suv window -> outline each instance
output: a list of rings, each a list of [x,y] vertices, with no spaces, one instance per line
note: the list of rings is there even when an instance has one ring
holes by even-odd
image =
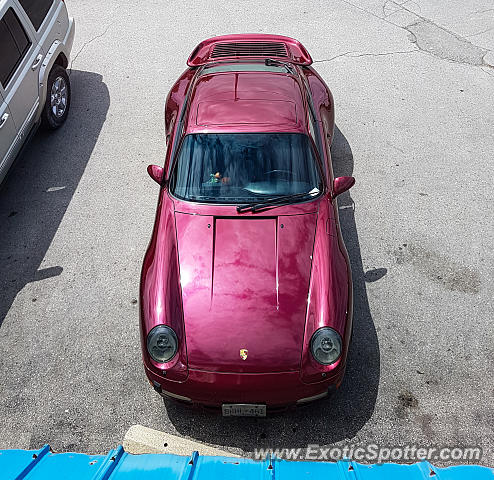
[[[0,62],[0,81],[4,89],[15,72],[18,66],[21,62],[31,43],[27,35],[18,18],[12,8],[9,8],[0,22],[0,58],[2,58],[2,62]]]
[[[40,30],[39,29],[52,5],[54,0],[19,0],[21,5],[27,14],[36,30]]]

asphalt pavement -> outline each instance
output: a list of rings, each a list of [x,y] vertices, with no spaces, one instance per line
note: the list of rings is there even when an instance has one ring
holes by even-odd
[[[104,452],[121,442],[129,426],[139,424],[243,454],[257,447],[305,447],[309,445],[368,445],[482,446],[485,455],[479,463],[494,465],[494,217],[494,102],[494,11],[491,0],[413,0],[396,2],[379,0],[187,2],[66,0],[77,25],[71,68],[73,100],[66,126],[53,134],[39,132],[18,162],[0,193],[0,448],[37,448],[49,442],[55,451]],[[340,200],[340,219],[352,263],[355,292],[355,330],[345,382],[333,398],[293,412],[262,419],[224,418],[163,402],[147,383],[140,359],[137,300],[140,266],[153,224],[158,188],[145,172],[147,164],[164,162],[163,107],[165,95],[185,67],[186,58],[199,41],[215,35],[244,32],[276,33],[296,37],[308,48],[335,98],[337,132],[332,154],[337,175],[355,175],[358,184]]]

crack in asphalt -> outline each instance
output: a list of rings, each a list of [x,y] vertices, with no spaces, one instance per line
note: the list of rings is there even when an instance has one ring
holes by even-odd
[[[469,38],[475,36],[482,35],[480,34],[486,33],[494,29],[494,27],[490,27],[490,28],[484,30],[473,34],[465,35],[465,38]]]
[[[413,41],[420,50],[433,56],[456,63],[467,64],[474,66],[484,66],[490,68],[494,67],[486,62],[484,57],[490,50],[486,48],[482,48],[470,42],[464,37],[437,24],[431,20],[420,15],[407,8],[405,4],[401,4],[398,8],[416,17],[417,21],[401,27],[413,36]]]
[[[488,12],[494,11],[494,8],[489,8],[487,9],[481,10],[473,12],[471,13],[474,14],[480,14]]]
[[[313,63],[319,63],[330,62],[338,58],[343,57],[348,57],[352,58],[368,56],[376,57],[379,56],[385,56],[399,54],[417,53],[419,50],[418,48],[412,50],[398,51],[378,53],[359,53],[352,51],[336,55],[328,59],[314,60]],[[358,53],[354,55],[349,55],[353,53]]]
[[[400,4],[401,8],[402,7],[407,4],[412,4],[416,6],[420,12],[421,14],[422,10],[420,4],[413,0],[408,0]]]
[[[386,13],[386,9],[390,10],[389,9],[389,4],[393,4],[397,5],[396,3],[391,0],[387,0],[383,3],[382,8],[383,18],[385,18],[393,13],[395,13],[399,7],[400,6],[398,6],[390,12],[392,13]]]
[[[484,68],[488,65],[481,67],[481,70],[490,76],[494,77],[494,72],[490,72]],[[489,66],[491,69],[493,68]]]
[[[404,28],[400,26],[393,23],[389,21],[386,17],[384,18],[364,8],[359,6],[352,3],[348,0],[340,0],[344,3],[348,4],[348,5],[364,12],[378,19],[386,22],[392,25],[401,29]]]
[[[74,63],[85,48],[88,45],[94,41],[105,36],[109,29],[111,25],[110,23],[105,29],[102,33],[95,36],[88,40],[88,41],[84,42],[80,49],[72,59],[70,65],[69,71],[69,75],[71,74],[73,65]]]
[[[404,5],[412,1],[412,0],[399,1],[393,0],[385,0],[384,4],[382,6],[383,18],[385,18],[395,13]],[[420,6],[414,2],[413,3],[417,5],[420,10]],[[386,10],[392,10],[388,13],[386,13]]]
[[[412,36],[412,42],[416,44],[417,50],[441,59],[457,63],[483,67],[494,68],[494,66],[486,62],[484,58],[487,53],[492,50],[480,47],[470,42],[464,37],[452,32],[430,20],[406,8],[405,3],[416,3],[410,0],[401,3],[391,0],[385,0],[382,6],[383,17],[365,8],[355,4],[348,0],[341,0],[343,3],[362,11],[400,29],[405,31]],[[394,23],[391,17],[401,10],[413,16],[417,20],[404,26]],[[396,8],[390,13],[386,15],[386,9],[389,9],[391,4]],[[347,56],[349,53],[344,53],[327,60],[330,61],[341,56]],[[484,32],[472,35],[474,36]]]

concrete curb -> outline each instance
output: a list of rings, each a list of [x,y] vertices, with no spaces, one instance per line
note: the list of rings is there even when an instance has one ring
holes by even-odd
[[[166,453],[179,455],[190,456],[193,451],[198,451],[200,455],[224,456],[231,457],[238,457],[238,455],[201,443],[182,438],[177,436],[156,430],[140,425],[132,425],[126,433],[123,442],[123,447],[126,452],[134,454],[157,453]]]

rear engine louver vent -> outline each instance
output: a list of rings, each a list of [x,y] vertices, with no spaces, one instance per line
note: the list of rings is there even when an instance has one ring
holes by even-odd
[[[219,43],[215,44],[211,56],[212,58],[231,57],[287,57],[287,50],[284,43],[274,42],[234,42],[230,43]]]

